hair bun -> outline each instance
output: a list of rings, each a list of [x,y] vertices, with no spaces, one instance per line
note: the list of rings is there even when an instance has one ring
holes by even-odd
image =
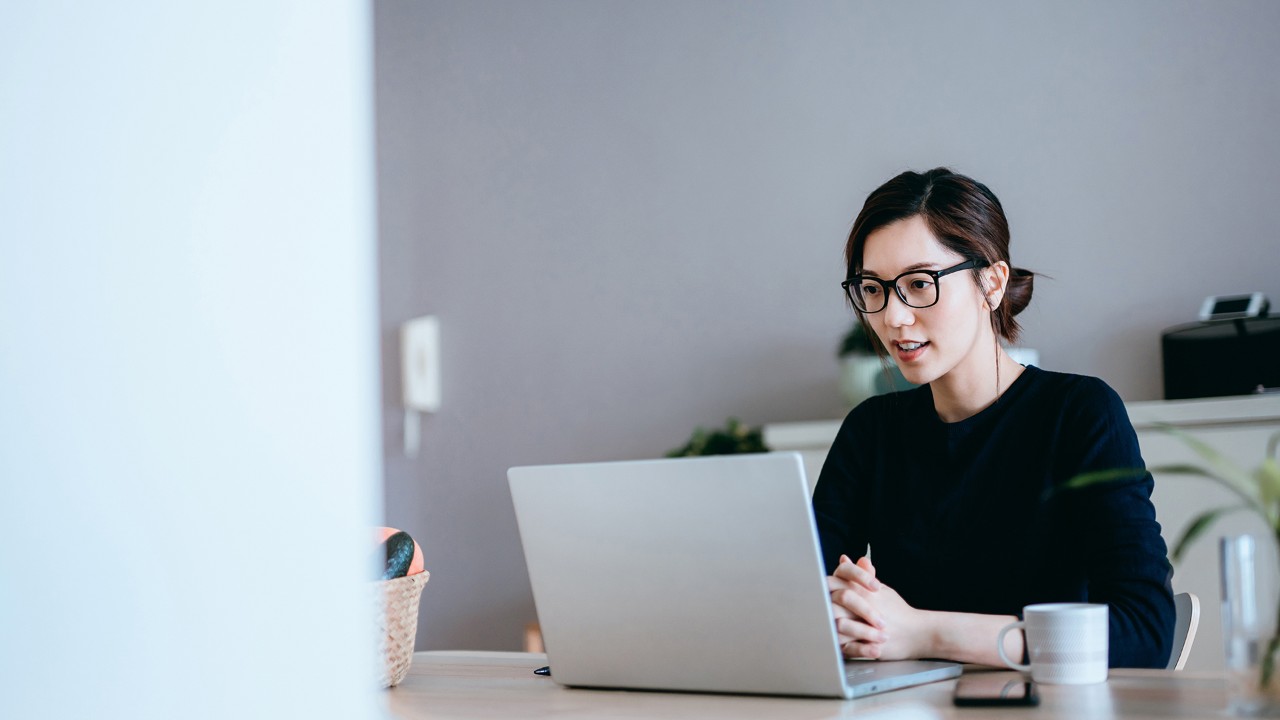
[[[1004,296],[1003,304],[1007,304],[1011,315],[1017,315],[1028,306],[1033,293],[1035,273],[1022,268],[1012,268]]]

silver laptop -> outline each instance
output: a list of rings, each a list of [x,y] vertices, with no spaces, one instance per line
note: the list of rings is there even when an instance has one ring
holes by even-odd
[[[698,458],[511,468],[508,476],[543,637],[554,680],[566,686],[850,698],[958,676],[962,668],[955,663],[843,661],[838,644],[803,466],[796,452]]]

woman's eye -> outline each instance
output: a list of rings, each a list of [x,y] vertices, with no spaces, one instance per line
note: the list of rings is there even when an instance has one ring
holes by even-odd
[[[861,287],[861,294],[869,296],[873,296],[879,293],[881,289],[879,285],[875,284],[866,284]]]
[[[920,279],[912,279],[909,284],[909,288],[913,290],[923,290],[928,288],[931,284],[930,280]]]

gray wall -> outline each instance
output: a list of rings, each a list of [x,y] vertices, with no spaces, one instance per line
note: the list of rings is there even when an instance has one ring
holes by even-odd
[[[989,183],[1011,217],[1014,263],[1046,274],[1024,319],[1026,345],[1040,349],[1045,368],[1101,375],[1129,401],[1160,397],[1159,332],[1192,317],[1207,294],[1261,290],[1280,303],[1277,119],[1280,115],[1280,5],[1271,2],[897,3],[836,2],[379,2],[375,4],[388,521],[421,538],[433,576],[424,597],[420,648],[515,648],[534,613],[504,473],[513,464],[655,456],[681,443],[695,425],[718,424],[731,414],[751,423],[838,417],[834,346],[850,320],[840,294],[842,240],[866,193],[898,171],[946,164]],[[396,327],[405,319],[428,312],[442,318],[444,409],[424,422],[420,457],[402,455]]]

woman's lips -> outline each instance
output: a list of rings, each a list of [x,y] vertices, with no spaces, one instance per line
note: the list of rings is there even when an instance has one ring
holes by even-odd
[[[918,359],[923,355],[930,345],[928,341],[894,341],[893,346],[897,360],[901,363],[909,363]]]

